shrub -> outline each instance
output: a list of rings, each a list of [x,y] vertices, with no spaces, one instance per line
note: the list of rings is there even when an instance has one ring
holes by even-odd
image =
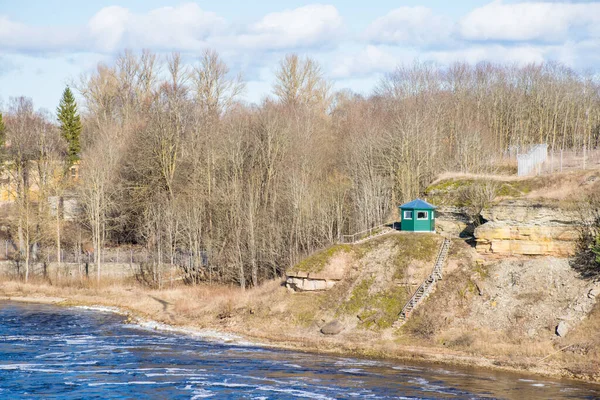
[[[581,220],[585,223],[580,227],[580,235],[576,255],[571,261],[571,265],[583,278],[588,279],[596,280],[600,279],[600,194],[593,194],[586,197],[585,201],[581,202],[580,209]]]

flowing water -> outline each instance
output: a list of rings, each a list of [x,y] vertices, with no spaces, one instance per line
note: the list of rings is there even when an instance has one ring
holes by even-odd
[[[291,399],[300,398],[323,399],[388,399],[392,398],[427,399],[445,398],[460,399],[493,398],[532,399],[593,399],[600,398],[600,387],[589,384],[478,370],[328,356],[302,353],[240,343],[236,344],[179,334],[167,333],[125,324],[123,317],[116,314],[75,308],[0,302],[0,399],[37,398],[85,399],[174,398]]]

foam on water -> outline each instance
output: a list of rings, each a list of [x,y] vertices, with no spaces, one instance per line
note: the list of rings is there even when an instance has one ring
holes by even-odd
[[[124,385],[170,385],[176,383],[174,382],[168,382],[146,381],[129,381],[127,382],[99,382],[89,383],[88,386],[103,386]]]
[[[371,399],[450,397],[460,399],[495,397],[507,392],[518,393],[523,398],[537,397],[558,398],[562,396],[576,398],[596,398],[599,392],[579,384],[568,385],[549,381],[542,382],[508,375],[417,365],[403,365],[393,362],[298,353],[250,343],[239,336],[189,328],[176,328],[152,322],[142,322],[141,326],[123,323],[121,310],[107,307],[60,308],[50,306],[12,305],[3,308],[0,304],[0,397],[14,399],[29,398],[37,394],[50,398],[72,399],[87,398],[218,398],[291,399],[295,398],[328,399],[344,398]]]
[[[91,311],[108,313],[112,313],[122,315],[127,315],[127,313],[120,309],[116,307],[104,306],[75,306],[72,308]]]
[[[337,400],[333,397],[331,397],[317,393],[313,392],[294,389],[284,388],[269,386],[259,386],[258,389],[263,391],[279,393],[284,394],[289,394],[295,397],[316,399],[319,400]]]
[[[201,388],[202,389],[196,389],[192,391],[193,396],[190,398],[193,400],[193,399],[208,398],[213,397],[216,395],[212,393],[211,392]]]
[[[349,368],[347,369],[341,369],[338,371],[352,374],[363,374],[365,373],[363,369],[357,368]]]

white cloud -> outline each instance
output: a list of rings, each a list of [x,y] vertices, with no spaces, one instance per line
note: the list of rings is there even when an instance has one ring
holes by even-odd
[[[333,70],[332,77],[336,79],[342,79],[368,76],[380,73],[391,72],[400,64],[410,64],[417,59],[423,62],[434,62],[440,65],[448,65],[454,62],[465,62],[473,64],[483,61],[502,63],[511,63],[522,65],[533,63],[540,63],[550,58],[558,60],[572,66],[573,56],[571,52],[563,54],[556,53],[563,47],[551,46],[537,46],[531,45],[507,46],[496,44],[489,45],[476,45],[460,48],[455,48],[440,50],[425,50],[411,49],[394,46],[382,45],[378,46],[368,45],[360,51],[354,54],[343,57]]]
[[[268,14],[258,21],[244,26],[234,26],[218,15],[204,10],[194,3],[187,3],[174,7],[164,7],[155,9],[143,14],[136,14],[124,7],[112,6],[101,9],[84,25],[75,28],[39,27],[25,25],[0,15],[0,50],[9,50],[19,52],[68,52],[91,51],[102,53],[113,53],[126,48],[194,52],[207,47],[216,47],[224,51],[248,48],[270,50],[291,48],[320,46],[325,43],[332,44],[340,35],[343,21],[335,7],[326,5],[310,5],[290,10]]]
[[[268,14],[259,21],[251,25],[242,33],[231,40],[241,46],[247,47],[269,49],[278,49],[317,46],[334,42],[341,34],[343,21],[336,8],[330,5],[321,5],[317,4]]]
[[[368,45],[357,53],[340,57],[340,59],[333,68],[331,76],[336,79],[370,75],[374,73],[392,71],[403,59],[415,57],[416,53],[400,56],[392,47]]]
[[[89,22],[87,26],[95,44],[95,48],[105,52],[110,52],[124,48],[130,48],[134,49],[147,48],[155,50],[171,50],[194,51],[207,46],[209,38],[223,30],[226,25],[225,20],[213,13],[202,10],[197,4],[189,3],[174,7],[165,7],[156,9],[144,14],[134,14],[122,7],[114,6],[105,8],[98,12]]]
[[[524,65],[532,63],[541,63],[546,59],[546,55],[549,51],[549,48],[544,46],[522,45],[518,46],[506,46],[493,44],[491,45],[482,45],[472,46],[460,49],[433,51],[425,54],[424,58],[445,65],[455,62],[465,62],[473,64],[483,61],[487,61],[501,63],[512,63],[520,65]]]
[[[44,81],[59,80],[58,91],[68,77],[75,78],[80,72],[92,69],[100,59],[111,63],[113,56],[126,48],[137,50],[145,48],[158,52],[181,51],[186,63],[193,63],[197,54],[206,47],[216,48],[235,72],[241,71],[249,81],[251,99],[258,100],[268,91],[277,63],[285,52],[295,51],[305,53],[320,61],[329,77],[354,88],[362,82],[373,82],[380,73],[391,71],[399,64],[410,64],[416,59],[447,65],[455,61],[474,63],[484,60],[522,64],[555,60],[577,69],[600,67],[600,2],[576,2],[531,0],[519,3],[514,0],[496,0],[465,13],[462,18],[443,15],[436,9],[419,6],[397,8],[372,21],[363,32],[349,30],[337,8],[331,5],[314,4],[267,14],[245,22],[228,20],[191,2],[172,7],[163,7],[140,13],[121,6],[104,7],[81,25],[71,27],[31,25],[0,15],[0,78],[5,95],[27,94],[39,91],[41,78],[34,75],[38,69],[44,72]],[[47,95],[46,103],[51,104],[56,100],[54,95]],[[6,63],[10,60],[18,60],[17,64]]]
[[[91,36],[95,48],[101,51],[111,51],[119,44],[126,29],[127,22],[132,17],[127,9],[117,6],[113,6],[102,9],[91,18],[87,25],[88,34]]]
[[[488,40],[509,41],[532,41],[553,42],[578,37],[600,37],[600,3],[595,2],[585,3],[558,3],[530,2],[511,4],[505,4],[500,0],[496,0],[467,14],[460,22],[460,33],[465,39],[480,41]]]
[[[377,43],[396,44],[419,46],[433,44],[437,44],[449,41],[454,28],[454,23],[447,17],[435,14],[432,9],[420,6],[414,7],[401,7],[391,11],[386,15],[377,19],[369,25],[365,33],[367,38],[373,42]]]
[[[24,24],[10,20],[7,16],[0,15],[0,50],[7,50],[21,52],[53,52],[58,50],[65,45],[71,48],[76,47],[77,41],[81,37],[79,28],[74,31],[68,31],[56,28],[47,28],[32,26],[28,26]]]

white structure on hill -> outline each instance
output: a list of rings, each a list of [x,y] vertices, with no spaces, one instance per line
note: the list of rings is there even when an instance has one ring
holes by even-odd
[[[540,172],[541,164],[547,160],[548,154],[548,144],[540,144],[532,147],[528,153],[524,154],[520,154],[517,156],[518,166],[518,176],[524,176],[528,175],[533,171]]]

